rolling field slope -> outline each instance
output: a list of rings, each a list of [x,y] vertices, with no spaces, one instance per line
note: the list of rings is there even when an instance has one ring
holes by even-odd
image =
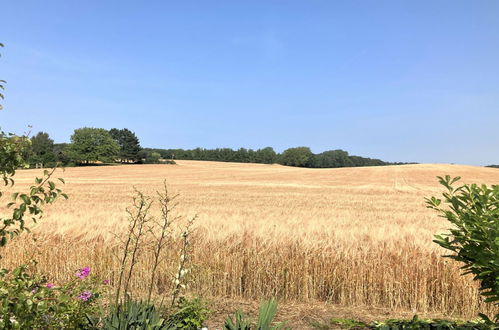
[[[372,306],[423,313],[432,312],[453,316],[474,317],[479,310],[485,310],[478,298],[476,285],[468,278],[460,277],[457,265],[440,257],[442,252],[432,241],[432,235],[444,231],[448,224],[424,206],[424,197],[440,195],[441,190],[436,175],[463,176],[463,182],[499,184],[499,169],[467,166],[427,164],[379,167],[329,169],[306,169],[273,165],[178,161],[178,165],[135,165],[70,168],[58,174],[66,179],[65,191],[70,200],[60,201],[46,210],[47,215],[34,229],[35,243],[27,236],[8,247],[1,264],[8,267],[32,256],[24,250],[34,248],[44,270],[58,280],[70,276],[75,268],[88,264],[105,276],[113,278],[115,234],[126,230],[126,207],[130,206],[134,187],[149,195],[160,189],[165,179],[170,192],[180,194],[177,213],[188,216],[198,214],[196,243],[193,255],[192,284],[188,291],[215,298],[254,299],[272,295],[288,301],[325,301],[345,306]],[[166,293],[170,282],[169,272],[176,267],[174,262],[164,266],[157,285],[158,294]],[[16,176],[17,189],[32,182],[40,170],[22,170]],[[145,289],[146,282],[137,278],[133,284],[138,291]],[[140,267],[148,279],[148,260],[147,255]]]

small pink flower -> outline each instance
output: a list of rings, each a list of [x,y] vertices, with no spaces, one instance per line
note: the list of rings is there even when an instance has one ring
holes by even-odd
[[[89,275],[90,271],[90,267],[85,267],[79,270],[75,273],[75,276],[80,277],[78,278],[83,279],[85,278]]]
[[[107,279],[103,281],[103,284],[108,285],[109,284],[109,280]]]
[[[54,284],[52,283],[47,283],[46,287],[49,289],[53,288],[54,286]]]
[[[79,299],[83,301],[88,301],[92,296],[92,292],[88,291],[83,291],[85,292],[82,292],[78,298]]]
[[[37,294],[38,288],[33,288],[35,289],[32,289],[31,293],[35,294],[36,292]]]

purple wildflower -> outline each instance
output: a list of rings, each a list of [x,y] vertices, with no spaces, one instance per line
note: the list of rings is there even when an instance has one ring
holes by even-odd
[[[79,299],[83,301],[88,301],[92,296],[92,292],[88,291],[83,291],[85,292],[82,292],[78,298]]]
[[[52,283],[47,283],[46,287],[49,289],[53,288],[54,286],[54,284]]]
[[[32,289],[31,293],[35,294],[36,292],[37,294],[38,288],[37,289],[36,287]]]
[[[103,281],[103,284],[108,285],[109,284],[109,280],[107,279]]]
[[[81,279],[83,279],[87,277],[89,275],[90,271],[90,267],[84,267],[76,272],[75,275]]]

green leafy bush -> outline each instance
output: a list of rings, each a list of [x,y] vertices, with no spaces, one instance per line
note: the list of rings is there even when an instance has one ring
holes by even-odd
[[[495,325],[487,324],[483,321],[471,322],[466,322],[435,319],[419,319],[416,315],[410,320],[404,320],[392,319],[381,322],[375,322],[367,328],[385,330],[420,329],[428,329],[451,330],[489,330],[496,329]]]
[[[331,323],[335,325],[339,325],[345,328],[352,329],[364,329],[368,327],[368,324],[367,324],[363,322],[351,319],[346,319],[340,318],[338,319],[333,319],[332,318]]]
[[[499,305],[499,185],[493,185],[489,187],[485,185],[467,184],[456,187],[452,186],[461,178],[446,176],[445,178],[439,177],[439,182],[448,190],[443,193],[445,207],[441,206],[443,200],[433,197],[426,199],[427,207],[437,211],[453,225],[449,234],[436,235],[434,242],[453,253],[445,256],[463,263],[464,274],[473,274],[475,280],[479,280],[481,293],[487,302]],[[495,322],[499,321],[499,314],[495,314]],[[486,318],[485,314],[480,316]]]
[[[184,297],[180,297],[178,300],[177,305],[173,312],[168,316],[167,321],[168,328],[173,329],[198,329],[202,328],[210,312],[207,308],[204,302],[200,298],[195,298],[190,300]]]
[[[16,169],[27,165],[23,157],[23,151],[30,146],[30,140],[25,137],[20,137],[0,131],[0,172],[5,185],[13,184],[14,182],[11,178],[15,173]]]
[[[339,326],[345,329],[368,329],[391,330],[418,329],[453,330],[486,330],[498,329],[495,325],[488,323],[483,320],[475,321],[457,321],[438,319],[421,319],[416,315],[411,319],[391,319],[383,321],[376,321],[371,323],[367,323],[350,319],[332,319],[329,324],[314,323],[312,326],[317,329],[335,329]]]
[[[70,328],[74,329],[83,328],[92,328],[89,319],[98,316],[100,309],[98,305],[101,294],[96,279],[89,277],[90,269],[86,267],[76,271],[75,279],[61,286],[57,286],[50,282],[44,277],[30,271],[28,265],[23,265],[11,271],[3,269],[0,272],[0,329],[41,329]],[[34,262],[29,266],[35,266]]]
[[[51,178],[56,169],[55,167],[50,171],[45,169],[42,177],[35,178],[35,184],[30,187],[29,192],[16,192],[12,193],[12,201],[7,204],[7,208],[12,210],[12,213],[5,217],[0,218],[2,226],[0,228],[0,247],[6,245],[8,240],[13,238],[28,229],[26,225],[26,220],[31,220],[36,223],[40,219],[43,214],[42,206],[48,204],[52,204],[61,196],[67,199],[69,197],[59,189]],[[58,178],[60,182],[64,183],[64,179]]]

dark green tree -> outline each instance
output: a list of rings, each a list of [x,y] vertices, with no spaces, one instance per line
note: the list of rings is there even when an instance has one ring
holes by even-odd
[[[31,138],[31,147],[29,153],[29,164],[32,165],[37,164],[41,164],[46,167],[50,167],[55,165],[56,160],[56,156],[54,152],[54,141],[50,138],[48,133],[40,132]]]
[[[139,140],[135,133],[126,128],[120,129],[113,128],[109,132],[113,138],[118,144],[120,148],[119,157],[122,162],[137,162],[140,160],[139,153],[142,148],[141,148]]]
[[[67,143],[55,143],[53,147],[53,151],[57,162],[63,165],[67,165],[70,164],[71,160],[67,153],[67,151],[69,144]]]
[[[291,148],[285,150],[282,154],[280,158],[280,162],[282,165],[302,167],[311,167],[314,155],[311,151],[309,147],[297,147]]]
[[[241,148],[237,150],[235,154],[235,161],[237,162],[241,162],[245,163],[250,162],[248,150],[245,148]]]
[[[353,166],[353,163],[349,157],[348,152],[341,150],[329,150],[316,155],[314,162],[313,167],[323,168],[327,168],[346,167]]]
[[[381,160],[377,159],[368,158],[357,156],[349,156],[350,159],[352,163],[352,166],[356,167],[367,166],[375,166],[392,165],[392,163],[385,162]],[[396,163],[399,164],[405,164],[403,163]]]
[[[100,128],[83,127],[75,130],[73,135],[71,137],[71,143],[67,148],[67,154],[71,160],[77,163],[83,163],[87,164],[93,162],[113,162],[119,154],[120,148],[117,142],[115,141],[107,130]]]
[[[277,160],[277,155],[273,148],[271,147],[265,147],[267,148],[259,149],[256,151],[255,160],[257,163],[272,164],[276,162]]]

